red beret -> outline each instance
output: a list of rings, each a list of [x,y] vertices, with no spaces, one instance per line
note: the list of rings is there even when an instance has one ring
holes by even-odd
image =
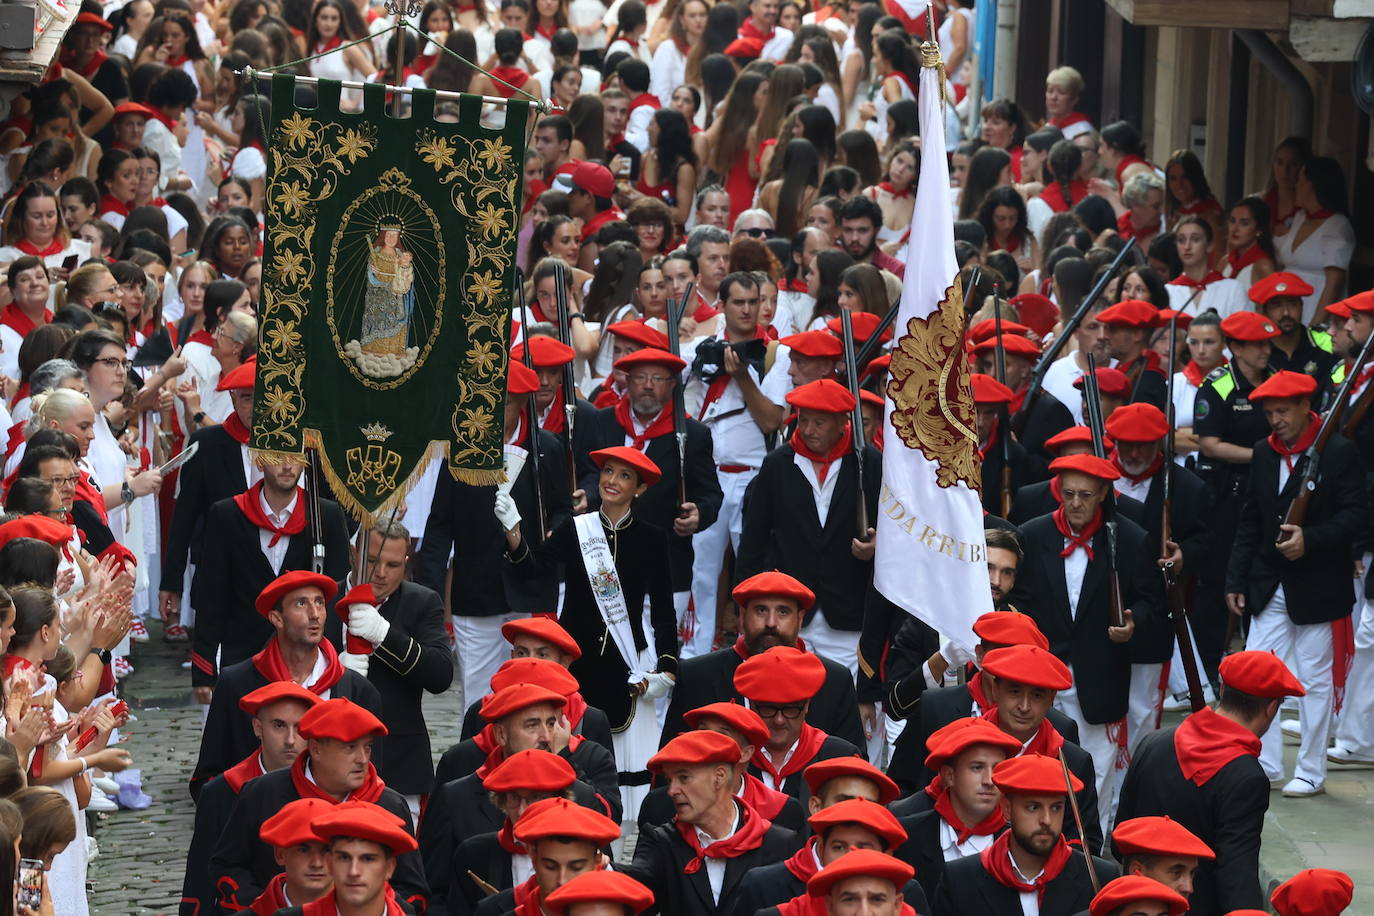
[[[865,380],[877,376],[881,373],[889,370],[892,357],[891,353],[885,353],[880,356],[876,357],[870,361],[861,373],[861,378]]]
[[[1369,290],[1357,294],[1342,301],[1350,311],[1369,312],[1374,312],[1374,290]]]
[[[811,795],[815,796],[819,795],[823,786],[834,778],[851,777],[865,779],[875,784],[879,793],[878,804],[887,805],[901,795],[899,786],[888,776],[863,758],[856,756],[842,756],[826,759],[812,764],[804,769],[803,774]]]
[[[763,652],[753,655],[739,665],[734,674],[733,681],[736,690],[753,703],[778,704],[800,703],[811,699],[818,693],[825,680],[825,664],[814,654],[786,646],[775,646]]]
[[[144,104],[136,102],[125,102],[115,106],[112,120],[127,115],[135,115],[150,119],[158,117],[158,113],[148,106]]]
[[[995,785],[1005,794],[1028,795],[1063,796],[1069,794],[1066,787],[1062,765],[1058,759],[1034,753],[1027,753],[1020,756],[1006,759],[995,766],[992,778]],[[1074,793],[1081,791],[1084,784],[1070,772],[1070,785]]]
[[[908,840],[907,831],[885,805],[861,798],[853,798],[841,801],[822,809],[807,819],[813,833],[818,835],[827,829],[841,824],[852,823],[860,825],[876,834],[890,850]]]
[[[794,389],[785,396],[786,402],[799,409],[806,409],[834,413],[848,413],[855,408],[855,400],[847,387],[829,378],[823,378]]]
[[[984,655],[982,669],[1000,679],[1053,690],[1065,690],[1072,686],[1072,676],[1068,666],[1048,650],[1036,645],[1019,644],[991,650]]]
[[[655,896],[647,887],[622,872],[603,870],[581,873],[542,899],[543,907],[555,916],[561,916],[572,906],[585,903],[609,903],[627,908],[635,916],[652,906]]]
[[[1341,300],[1333,303],[1326,306],[1326,312],[1328,316],[1335,317],[1346,320],[1352,317],[1352,311],[1348,304],[1348,300]]]
[[[1077,472],[1105,480],[1115,480],[1120,477],[1120,473],[1110,461],[1090,454],[1080,454],[1055,458],[1050,464],[1049,469],[1052,473]]]
[[[850,316],[853,335],[856,342],[861,343],[867,341],[882,320],[883,316],[874,313],[862,312],[851,312]],[[827,323],[827,328],[833,333],[838,335],[842,333],[842,322],[840,317],[830,319]],[[892,328],[888,326],[880,337],[880,341],[885,342],[891,340],[893,336]]]
[[[74,531],[72,527],[47,516],[34,514],[22,516],[0,526],[0,547],[18,538],[28,538],[41,541],[59,550],[66,546],[72,539]]]
[[[530,348],[531,362],[534,368],[554,368],[563,366],[574,359],[575,351],[555,338],[545,335],[531,336],[524,342],[515,346],[511,352],[511,362],[523,362],[526,344]]]
[[[590,456],[598,468],[603,468],[607,460],[615,460],[632,468],[638,475],[640,482],[651,486],[661,478],[661,469],[643,452],[629,446],[613,446],[589,452]]]
[[[299,733],[304,737],[314,739],[331,739],[343,742],[352,742],[368,736],[389,734],[386,726],[370,711],[346,698],[336,697],[311,707],[301,718],[298,725]]]
[[[694,766],[717,764],[734,765],[740,763],[740,748],[734,740],[722,734],[706,730],[699,730],[681,733],[665,744],[645,765],[649,770],[659,772],[674,764]]]
[[[315,819],[314,830],[317,837],[326,842],[338,837],[366,840],[387,847],[396,856],[417,850],[417,840],[406,829],[402,820],[390,812],[373,803],[360,801],[350,801],[336,805]]]
[[[724,54],[729,57],[756,58],[761,56],[764,44],[761,39],[750,37],[746,38],[738,38],[727,45],[724,50]]]
[[[1215,859],[1215,853],[1208,845],[1182,825],[1167,816],[1142,816],[1119,822],[1112,834],[1112,839],[1121,855],[1142,854],[1192,856],[1207,860]]]
[[[566,789],[576,780],[576,773],[569,762],[557,754],[539,749],[527,749],[508,756],[480,779],[486,791],[497,793],[520,790],[535,792],[557,792]]]
[[[861,403],[865,403],[880,407],[885,406],[885,401],[883,397],[867,389],[861,389],[859,393]]]
[[[1153,879],[1140,875],[1130,875],[1117,878],[1107,883],[1092,900],[1089,908],[1091,916],[1109,916],[1131,903],[1145,901],[1157,901],[1168,905],[1169,916],[1181,916],[1188,910],[1189,904],[1186,898],[1171,888]]]
[[[997,323],[995,319],[989,318],[979,322],[969,329],[967,336],[969,341],[975,344],[994,337],[997,332]],[[1001,323],[1002,332],[1004,336],[1023,336],[1032,330],[1026,325],[1004,319]]]
[[[1117,408],[1106,421],[1106,431],[1116,442],[1156,442],[1169,433],[1169,426],[1165,414],[1155,405],[1143,402],[1136,402]]]
[[[82,12],[77,16],[73,26],[82,25],[93,25],[99,27],[102,31],[109,32],[113,32],[113,25],[97,14],[89,12]]]
[[[821,358],[825,357],[839,359],[843,353],[843,345],[836,336],[821,330],[810,330],[780,338],[779,342],[799,354],[808,357]]]
[[[1224,658],[1219,667],[1219,674],[1223,683],[1243,693],[1253,696],[1272,699],[1290,696],[1304,696],[1306,691],[1281,660],[1272,652],[1249,650],[1235,653]]]
[[[1269,275],[1263,279],[1251,285],[1248,293],[1250,300],[1262,308],[1272,299],[1277,297],[1288,298],[1299,298],[1311,295],[1314,291],[1313,287],[1295,274],[1283,270]]]
[[[216,387],[216,391],[253,390],[255,383],[256,357],[251,357],[222,376]]]
[[[807,882],[807,895],[813,897],[819,897],[828,894],[834,885],[855,877],[870,877],[890,882],[899,893],[914,874],[914,868],[906,862],[875,850],[857,849],[843,855],[838,859],[814,874]]]
[[[265,617],[285,595],[292,591],[305,588],[317,588],[323,593],[323,597],[327,601],[333,598],[337,591],[337,585],[331,577],[306,570],[296,570],[280,575],[265,587],[255,601],[255,607],[258,613]]]
[[[314,821],[334,808],[334,804],[322,798],[297,798],[288,803],[260,825],[259,834],[261,841],[272,847],[287,848],[320,841],[313,828]]]
[[[539,389],[540,383],[536,372],[517,359],[511,359],[508,364],[507,393],[511,395],[526,395],[534,393]]]
[[[1099,389],[1104,394],[1108,396],[1123,399],[1129,396],[1131,389],[1130,379],[1122,371],[1109,367],[1098,367],[1095,373]],[[1080,390],[1084,387],[1084,380],[1081,376],[1072,383],[1074,387]]]
[[[1029,326],[1037,335],[1043,338],[1051,332],[1061,317],[1059,308],[1045,296],[1033,293],[1017,295],[1007,301],[1016,308],[1022,323]]]
[[[1324,868],[1310,868],[1299,872],[1276,888],[1270,897],[1270,902],[1281,916],[1336,916],[1348,908],[1353,900],[1354,883],[1348,875],[1340,871]]]
[[[250,716],[255,716],[263,707],[286,700],[290,700],[302,703],[309,707],[313,707],[323,702],[320,696],[292,681],[285,681],[272,682],[248,693],[239,700],[239,707]]]
[[[1255,909],[1246,908],[1244,909],[1238,909],[1229,911],[1225,916],[1271,916],[1268,911]]]
[[[576,677],[566,668],[551,659],[531,658],[511,658],[502,663],[489,682],[494,693],[518,684],[530,684],[567,697],[579,691],[580,685]]]
[[[1280,332],[1275,324],[1256,312],[1246,311],[1238,311],[1224,318],[1220,323],[1220,329],[1224,337],[1242,341],[1253,342],[1268,340],[1278,336]]]
[[[538,802],[528,807],[514,826],[515,837],[521,842],[528,844],[541,839],[552,837],[572,838],[588,841],[601,846],[621,837],[620,825],[605,815],[565,798],[550,798]]]
[[[1087,445],[1090,449],[1094,443],[1090,429],[1082,424],[1068,428],[1045,440],[1045,447],[1052,451],[1056,452],[1066,446],[1073,444]],[[1110,449],[1111,444],[1109,440],[1104,442],[1104,447]]]
[[[746,608],[751,600],[764,597],[780,597],[796,601],[800,610],[804,612],[810,609],[815,600],[814,592],[794,577],[774,570],[756,574],[740,582],[732,591],[732,598],[741,609]]]
[[[639,343],[648,348],[664,351],[669,350],[670,342],[666,334],[644,323],[644,320],[624,320],[610,325],[606,330],[612,334]]]
[[[1014,399],[1014,392],[1004,384],[996,380],[993,376],[973,372],[971,376],[975,404],[1008,404]]]
[[[1167,328],[1172,321],[1176,328],[1186,330],[1191,324],[1194,316],[1171,309],[1163,309],[1159,311],[1158,322],[1158,326],[1162,328]]]
[[[512,644],[517,636],[524,636],[544,642],[571,656],[573,661],[581,656],[581,649],[577,642],[557,620],[547,615],[532,615],[532,616],[506,622],[501,628],[501,635]]]
[[[1004,351],[1007,355],[1018,356],[1023,356],[1029,359],[1036,359],[1040,354],[1040,348],[1026,337],[1004,334],[1001,339]],[[972,350],[975,354],[994,352],[997,348],[997,339],[995,335],[975,343]]]
[[[482,718],[488,722],[493,722],[532,706],[548,704],[562,709],[567,701],[564,695],[534,684],[518,683],[503,688],[484,698],[479,711]]]
[[[756,747],[763,747],[769,736],[769,729],[757,712],[736,702],[716,702],[686,712],[683,717],[685,722],[693,728],[701,728],[702,720],[713,717],[721,720],[729,727],[743,736],[748,743]]]
[[[613,368],[627,372],[638,366],[645,365],[656,365],[663,366],[675,373],[680,373],[687,363],[681,358],[664,349],[646,347],[624,356],[614,362]]]
[[[1141,300],[1124,300],[1101,311],[1096,318],[1100,323],[1110,325],[1120,325],[1138,328],[1151,328],[1157,326],[1160,310],[1151,303]]]
[[[1023,645],[1033,645],[1045,650],[1049,649],[1048,641],[1030,615],[1012,611],[992,611],[980,615],[973,624],[973,632],[984,642],[1000,646]]]
[[[938,740],[934,735],[927,741],[928,755],[925,761],[926,768],[937,771],[943,765],[951,762],[969,748],[981,745],[989,746],[1003,750],[1006,757],[1019,753],[1022,747],[1021,742],[986,720],[979,717],[957,720],[962,727],[942,729]]]
[[[1309,397],[1316,391],[1317,385],[1316,380],[1309,375],[1288,370],[1281,370],[1270,377],[1250,392],[1248,400],[1257,401],[1269,398],[1298,398]]]

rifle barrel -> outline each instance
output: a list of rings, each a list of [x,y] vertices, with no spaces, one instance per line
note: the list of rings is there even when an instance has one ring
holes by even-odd
[[[869,524],[864,483],[865,442],[862,424],[862,413],[859,395],[858,375],[851,313],[846,309],[840,309],[841,332],[846,370],[846,385],[855,402],[851,414],[851,443],[856,465],[857,491],[856,522],[859,540],[867,540]],[[876,339],[881,332],[876,330],[870,340]]]

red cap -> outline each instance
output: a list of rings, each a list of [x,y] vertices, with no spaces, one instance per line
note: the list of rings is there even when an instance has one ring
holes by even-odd
[[[1348,300],[1342,300],[1326,305],[1326,315],[1348,320],[1352,315],[1352,311],[1348,304]]]
[[[861,373],[861,378],[866,381],[871,378],[878,376],[880,373],[889,371],[892,358],[892,354],[890,352],[874,358],[868,363]]]
[[[1000,679],[1056,691],[1070,688],[1073,684],[1070,669],[1051,652],[1036,645],[1026,645],[1022,644],[991,650],[984,655],[982,669]]]
[[[818,693],[825,680],[825,665],[816,655],[788,646],[775,646],[743,661],[734,672],[733,682],[736,690],[753,703],[778,704],[793,704],[808,701]]]
[[[581,689],[578,680],[567,668],[549,659],[533,658],[514,658],[506,660],[491,677],[490,684],[493,693],[497,693],[509,687],[520,684],[528,684],[548,690],[567,698]]]
[[[1061,449],[1068,445],[1075,444],[1087,445],[1090,449],[1093,444],[1093,438],[1090,430],[1087,426],[1079,425],[1070,427],[1045,440],[1045,447],[1057,453]],[[1111,449],[1111,444],[1109,440],[1104,442],[1104,447]]]
[[[882,320],[883,316],[873,313],[863,312],[851,312],[851,326],[855,342],[862,343],[867,341]],[[837,335],[842,334],[842,320],[837,317],[830,319],[827,323],[827,329]],[[890,325],[879,338],[882,343],[892,339],[893,333]]]
[[[1080,454],[1055,458],[1050,464],[1049,469],[1054,474],[1069,472],[1080,472],[1104,480],[1117,480],[1120,476],[1120,471],[1109,461],[1090,454]]]
[[[1248,293],[1250,300],[1262,308],[1273,298],[1299,298],[1311,295],[1314,291],[1313,287],[1301,278],[1291,272],[1282,271],[1271,274],[1251,285]]]
[[[803,775],[812,796],[818,796],[826,783],[838,777],[854,777],[868,780],[878,788],[878,804],[887,805],[901,795],[900,788],[891,778],[863,758],[856,756],[842,756],[827,759],[814,763],[804,769]]]
[[[984,642],[998,646],[1033,645],[1045,650],[1049,649],[1048,641],[1030,615],[1012,611],[992,611],[980,615],[973,624],[973,632]]]
[[[613,368],[627,372],[638,366],[645,365],[661,365],[675,373],[680,373],[686,365],[685,361],[681,358],[664,349],[647,347],[626,355],[615,361]]]
[[[252,390],[255,384],[256,357],[251,357],[222,377],[216,387],[216,391]]]
[[[1152,328],[1157,326],[1160,310],[1151,303],[1141,300],[1124,300],[1101,311],[1096,318],[1101,324],[1118,325],[1139,328]]]
[[[641,344],[646,347],[662,351],[668,351],[670,343],[666,334],[645,324],[643,320],[624,320],[610,325],[606,330],[610,333]]]
[[[1163,328],[1167,328],[1172,322],[1177,329],[1186,330],[1191,324],[1193,320],[1193,316],[1173,309],[1163,309],[1159,311],[1157,326]]]
[[[654,895],[647,887],[622,872],[601,870],[581,873],[542,899],[542,906],[554,916],[561,916],[573,905],[588,903],[609,903],[626,908],[635,916],[652,906],[654,901]]]
[[[485,721],[494,722],[519,711],[533,706],[546,704],[561,708],[566,705],[566,697],[559,693],[530,683],[519,683],[504,688],[484,698],[480,708],[480,714]]]
[[[1280,370],[1251,391],[1248,397],[1252,402],[1270,398],[1298,398],[1309,397],[1316,391],[1317,385],[1316,380],[1309,375],[1288,370]]]
[[[810,609],[815,600],[814,592],[794,577],[774,570],[756,574],[740,582],[732,591],[732,598],[741,609],[747,608],[751,600],[762,597],[780,597],[796,601],[800,611],[804,612]]]
[[[1272,652],[1249,650],[1232,654],[1224,658],[1219,667],[1219,674],[1224,684],[1246,694],[1271,699],[1292,696],[1303,697],[1307,692],[1281,660]]]
[[[736,702],[716,702],[686,712],[683,717],[685,722],[693,728],[701,728],[702,720],[714,717],[722,721],[733,730],[741,734],[747,742],[757,748],[765,744],[770,734],[769,729],[757,712]]]
[[[288,803],[260,825],[259,834],[261,841],[275,848],[288,848],[308,843],[320,842],[320,838],[314,833],[313,824],[316,819],[335,808],[333,803],[320,798],[297,798]]]
[[[990,746],[1004,751],[1006,757],[1019,753],[1022,747],[1021,742],[981,717],[972,717],[955,721],[962,723],[961,727],[951,729],[947,727],[942,729],[938,739],[933,735],[927,742],[928,754],[924,766],[937,772],[941,766],[952,761],[965,751],[976,746]]]
[[[860,825],[877,835],[890,850],[908,840],[907,832],[885,805],[861,798],[852,798],[831,805],[810,816],[808,822],[814,834],[820,835],[827,829],[842,824],[852,823]]]
[[[858,849],[847,853],[813,875],[807,882],[807,895],[813,897],[820,897],[828,894],[834,885],[852,878],[861,877],[877,878],[892,883],[898,892],[913,878],[914,870],[911,865],[890,855],[869,849]]]
[[[142,103],[129,101],[115,106],[112,120],[125,115],[137,115],[149,119],[158,118],[158,113],[148,106]]]
[[[599,163],[591,161],[585,161],[578,164],[571,174],[570,178],[573,188],[588,192],[595,197],[609,199],[614,194],[614,179],[607,167]]]
[[[303,588],[318,588],[327,602],[337,593],[337,585],[331,577],[306,570],[296,570],[280,575],[265,587],[255,601],[255,608],[264,618],[288,592]]]
[[[867,389],[861,389],[859,393],[861,403],[866,403],[881,407],[885,406],[885,402],[883,397]]]
[[[992,317],[979,322],[969,329],[967,336],[969,341],[976,344],[996,336],[997,330],[997,321]],[[1002,335],[1007,336],[1024,336],[1032,330],[1026,325],[1004,319],[1001,323]]]
[[[646,765],[649,770],[659,772],[674,764],[694,766],[717,764],[734,765],[740,763],[740,748],[734,740],[722,734],[706,730],[699,730],[681,733],[668,742],[649,760]]]
[[[26,515],[6,523],[0,526],[0,547],[18,538],[28,538],[41,541],[59,550],[70,542],[73,536],[73,528],[54,519],[43,515]]]
[[[1259,313],[1248,311],[1238,311],[1224,318],[1220,323],[1220,329],[1224,337],[1242,341],[1253,342],[1268,340],[1278,336],[1280,332],[1277,326]]]
[[[388,734],[386,726],[370,711],[346,698],[336,697],[311,707],[302,717],[298,724],[299,733],[304,737],[314,739],[331,739],[343,742],[352,742],[368,736],[377,735],[384,736]]]
[[[992,376],[974,372],[971,376],[975,404],[1008,404],[1015,398],[1012,390],[1004,384],[998,381]]]
[[[1344,300],[1342,300],[1347,308],[1351,311],[1370,312],[1374,312],[1374,290],[1370,290],[1359,293]]]
[[[404,822],[395,815],[373,803],[360,801],[351,801],[332,806],[330,810],[317,817],[314,822],[314,834],[325,843],[336,837],[359,839],[373,842],[386,847],[396,856],[417,850],[417,840],[405,829]]]
[[[621,834],[620,826],[605,815],[565,798],[557,797],[539,801],[529,806],[514,826],[514,833],[517,840],[526,844],[550,837],[570,838],[588,841],[600,846],[619,838]]]
[[[90,12],[82,12],[76,18],[72,27],[79,25],[93,25],[98,27],[107,33],[113,31],[113,25],[100,16]]]
[[[1340,871],[1323,868],[1311,868],[1299,872],[1276,888],[1271,896],[1270,901],[1281,916],[1336,916],[1348,908],[1353,900],[1354,883],[1348,875]]]
[[[1136,402],[1117,408],[1106,421],[1106,432],[1118,442],[1156,442],[1169,433],[1169,426],[1165,414],[1155,405],[1143,402]]]
[[[526,344],[530,348],[531,362],[534,368],[558,368],[570,362],[575,358],[575,350],[554,338],[544,335],[531,336],[524,342],[515,346],[511,352],[511,362],[523,362]]]
[[[1130,379],[1122,371],[1109,367],[1098,367],[1095,373],[1100,392],[1108,396],[1123,399],[1129,396],[1131,389]],[[1081,376],[1072,383],[1075,388],[1081,390],[1084,384],[1084,380]]]
[[[630,467],[637,472],[641,483],[651,486],[661,478],[660,468],[643,452],[629,446],[615,446],[591,451],[589,455],[598,468],[604,467],[607,460],[615,460]]]
[[[1001,339],[1004,351],[1009,356],[1022,356],[1032,360],[1040,356],[1040,348],[1026,337],[1004,334]],[[972,351],[976,354],[994,352],[997,348],[997,342],[998,338],[994,335],[978,342],[973,346]]]
[[[823,378],[794,389],[785,396],[786,402],[799,409],[806,409],[832,413],[848,413],[855,408],[855,400],[847,387],[829,378]]]
[[[1062,765],[1058,759],[1035,753],[1027,753],[1020,756],[1006,759],[995,766],[992,778],[994,783],[1003,793],[1015,795],[1061,796],[1068,795]],[[1070,785],[1074,793],[1081,791],[1084,784],[1070,772]]]
[[[761,39],[750,37],[741,37],[731,42],[724,48],[724,54],[729,57],[736,57],[756,59],[762,55],[764,43]]]
[[[1051,332],[1061,317],[1059,308],[1046,297],[1035,293],[1017,295],[1007,301],[1015,307],[1022,322],[1027,325],[1042,339]]]
[[[536,372],[517,359],[512,359],[508,364],[507,393],[511,395],[528,395],[536,392],[541,386]]]
[[[1162,883],[1142,875],[1128,875],[1109,881],[1092,900],[1089,908],[1091,916],[1109,916],[1132,903],[1146,901],[1157,901],[1168,905],[1169,916],[1182,916],[1189,908],[1188,900],[1180,894]]]
[[[581,656],[581,649],[577,642],[557,620],[547,615],[534,615],[504,623],[501,628],[501,635],[512,644],[517,636],[525,636],[551,645],[575,660]]]
[[[843,354],[843,346],[840,340],[834,335],[822,330],[810,330],[780,338],[779,342],[800,355],[816,358],[830,358],[839,359]]]
[[[255,716],[263,707],[286,700],[290,700],[302,703],[309,707],[313,707],[323,702],[320,696],[292,681],[275,681],[248,693],[239,700],[239,707],[250,716]]]
[[[497,793],[510,791],[557,792],[567,789],[576,779],[576,773],[569,762],[557,754],[539,749],[527,749],[509,756],[480,779],[486,791]]]
[[[1112,834],[1112,839],[1121,855],[1145,854],[1181,856],[1192,856],[1207,860],[1215,859],[1215,853],[1208,845],[1182,825],[1167,816],[1142,816],[1119,822]]]

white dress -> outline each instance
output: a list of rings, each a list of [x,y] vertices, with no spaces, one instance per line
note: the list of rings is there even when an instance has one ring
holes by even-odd
[[[882,82],[876,85],[873,100],[876,113],[874,119],[866,123],[865,130],[873,136],[876,142],[881,147],[886,142],[888,135],[888,130],[886,121],[888,108],[890,104],[886,99],[883,90],[883,83],[894,75],[890,74]],[[896,77],[901,91],[900,100],[915,100],[915,96],[910,86],[904,78]]]
[[[1236,312],[1249,309],[1249,303],[1246,289],[1242,287],[1238,281],[1231,279],[1220,279],[1208,284],[1201,293],[1194,297],[1195,288],[1171,283],[1165,286],[1170,299],[1170,307],[1195,317],[1209,310],[1214,310],[1223,319]]]
[[[78,806],[73,779],[69,778],[52,785],[70,805],[76,822],[76,837],[54,859],[48,875],[48,884],[52,897],[55,916],[87,916],[89,911],[86,895],[87,860],[85,814]],[[55,722],[60,725],[71,718],[60,702],[54,701],[52,711]],[[70,759],[67,754],[68,739],[64,737],[58,740],[58,750],[54,759],[64,761]],[[39,694],[56,692],[56,681],[45,673]]]
[[[1348,271],[1355,248],[1355,237],[1350,220],[1340,213],[1331,216],[1295,249],[1291,247],[1307,217],[1301,209],[1294,215],[1291,227],[1287,233],[1274,239],[1279,269],[1296,274],[1314,288],[1313,294],[1304,297],[1303,323],[1310,324],[1315,314],[1317,303],[1321,299],[1326,283],[1325,269],[1330,267]],[[1344,290],[1337,290],[1335,298],[1340,298]]]
[[[668,104],[675,89],[685,83],[687,56],[680,51],[672,39],[668,38],[658,45],[650,63],[651,75],[650,93],[658,98],[662,104]]]
[[[363,78],[361,72],[350,67],[343,52],[327,54],[310,62],[309,67],[309,74],[317,78],[361,82]],[[361,90],[342,90],[340,101],[340,110],[351,111],[360,110],[362,103]]]

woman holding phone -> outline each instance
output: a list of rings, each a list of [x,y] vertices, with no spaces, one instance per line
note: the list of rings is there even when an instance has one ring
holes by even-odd
[[[53,284],[66,280],[69,272],[91,255],[89,242],[73,237],[61,215],[60,201],[56,190],[44,182],[34,182],[25,187],[11,206],[3,231],[4,247],[0,247],[0,266],[8,265],[24,255],[40,257]]]

